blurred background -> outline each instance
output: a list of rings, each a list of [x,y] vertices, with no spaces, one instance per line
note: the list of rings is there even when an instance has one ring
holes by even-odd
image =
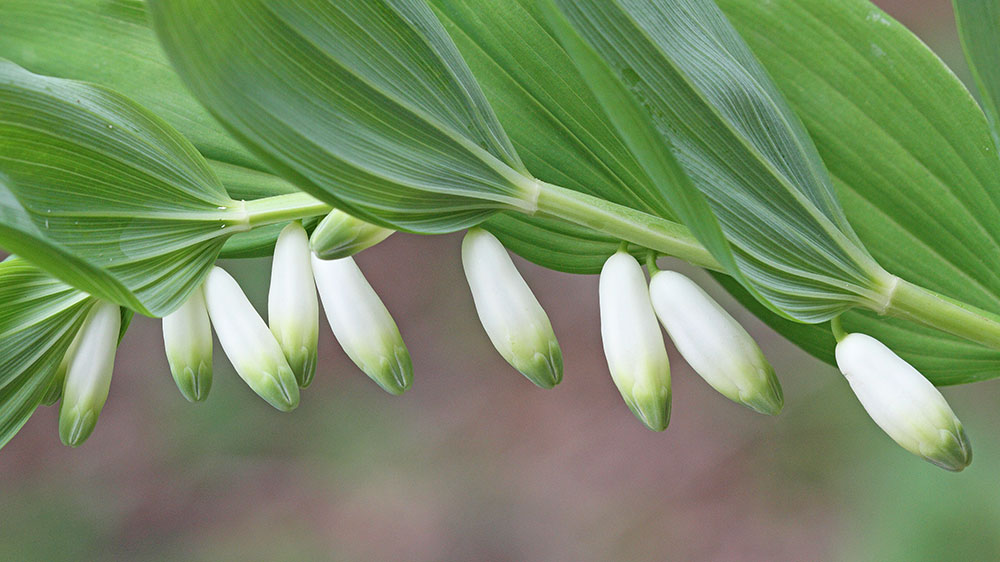
[[[477,319],[459,262],[460,235],[425,237],[397,235],[357,259],[399,324],[417,366],[415,387],[402,397],[390,397],[358,371],[340,350],[323,319],[318,376],[293,414],[271,410],[240,381],[217,346],[215,385],[206,404],[189,405],[176,390],[163,355],[159,322],[137,317],[120,348],[111,395],[94,435],[78,450],[61,446],[56,431],[57,408],[42,408],[0,455],[0,556],[5,560],[604,560],[901,560],[994,560],[1000,558],[1000,504],[995,491],[1000,462],[1000,383],[983,383],[944,390],[974,442],[976,461],[963,474],[949,474],[897,448],[869,419],[835,369],[810,358],[747,314],[702,273],[689,271],[754,333],[785,385],[786,409],[778,418],[762,417],[717,395],[671,350],[675,400],[670,428],[660,435],[646,430],[626,409],[607,372],[600,341],[596,277],[564,275],[517,261],[552,320],[565,354],[565,381],[552,391],[539,390],[506,365],[492,348]],[[948,0],[882,0],[877,3],[916,32],[963,78],[967,78]],[[225,263],[263,312],[268,282],[268,260]]]

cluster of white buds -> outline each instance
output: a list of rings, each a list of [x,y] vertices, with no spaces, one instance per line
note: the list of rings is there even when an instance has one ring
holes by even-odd
[[[962,471],[972,460],[971,446],[962,425],[943,396],[921,373],[879,341],[865,334],[851,333],[840,336],[835,352],[837,364],[864,408],[880,428],[905,449],[940,467],[953,471]]]
[[[696,373],[723,395],[758,412],[774,415],[780,412],[783,402],[781,387],[771,367],[752,338],[729,314],[694,282],[675,271],[654,271],[649,287],[637,260],[623,249],[607,259],[600,280],[600,299],[602,335],[610,372],[626,403],[636,416],[653,430],[661,431],[668,426],[670,407],[670,369],[662,335],[656,320],[657,316],[680,353]]]
[[[235,370],[251,389],[280,411],[290,411],[299,404],[299,389],[310,385],[316,369],[319,316],[318,290],[335,335],[349,357],[370,377],[389,392],[399,395],[412,384],[412,367],[409,354],[392,318],[350,257],[328,260],[319,259],[310,248],[310,238],[300,222],[292,222],[280,233],[275,246],[268,302],[268,324],[263,321],[233,277],[217,266],[209,274],[202,288],[194,292],[186,304],[163,320],[165,348],[172,372],[182,393],[191,401],[202,400],[206,397],[211,379],[211,326]],[[323,243],[342,246],[328,231]],[[344,231],[344,236],[357,234]]]
[[[171,372],[181,393],[190,401],[204,401],[212,385],[212,328],[237,373],[255,392],[280,411],[290,411],[299,404],[299,389],[309,385],[316,370],[320,300],[337,341],[357,366],[386,391],[400,395],[413,384],[411,359],[395,322],[350,255],[386,238],[392,231],[369,225],[335,210],[310,238],[300,223],[294,221],[281,232],[275,246],[266,325],[231,275],[216,266],[180,308],[163,319],[164,344]],[[652,430],[663,431],[670,423],[671,380],[668,356],[657,319],[691,368],[721,394],[758,412],[775,416],[783,407],[783,394],[773,369],[747,331],[697,284],[678,272],[658,270],[651,260],[649,285],[638,261],[622,248],[604,263],[599,284],[602,341],[612,379],[632,413]],[[876,339],[859,333],[845,334],[836,320],[836,361],[861,403],[877,424],[904,448],[945,469],[960,471],[971,462],[971,448],[961,424],[939,391],[914,368]],[[499,354],[535,385],[551,389],[563,379],[562,354],[549,319],[499,240],[479,227],[468,231],[462,245],[463,265],[480,321]],[[66,445],[79,446],[92,432],[108,394],[121,323],[119,306],[99,300],[90,310],[57,369],[44,401],[48,405],[61,398],[58,433]]]

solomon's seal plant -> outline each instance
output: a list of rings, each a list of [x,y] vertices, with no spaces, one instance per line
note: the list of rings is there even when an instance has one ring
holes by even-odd
[[[280,410],[292,410],[314,375],[320,302],[346,354],[383,389],[398,395],[414,384],[414,367],[394,321],[351,257],[397,231],[431,235],[469,229],[462,251],[466,275],[486,333],[503,358],[538,386],[553,387],[563,378],[561,353],[546,315],[504,249],[553,270],[600,275],[601,323],[610,372],[632,411],[653,430],[667,427],[670,403],[669,366],[657,315],[682,356],[721,394],[760,412],[776,415],[784,404],[777,376],[745,330],[693,281],[657,267],[657,258],[668,255],[707,269],[750,310],[809,353],[839,366],[873,419],[904,447],[946,468],[960,470],[972,459],[964,431],[934,385],[967,383],[1000,376],[1000,117],[1000,0],[955,0],[961,34],[983,101],[982,106],[922,42],[866,0],[317,0],[309,3],[268,0],[0,0],[0,246],[13,255],[0,268],[0,444],[9,440],[39,405],[60,401],[60,436],[78,446],[94,427],[111,379],[114,348],[134,313],[162,319],[169,368],[186,399],[205,400],[211,385],[212,328],[235,369],[254,391]],[[275,255],[266,323],[215,260]]]

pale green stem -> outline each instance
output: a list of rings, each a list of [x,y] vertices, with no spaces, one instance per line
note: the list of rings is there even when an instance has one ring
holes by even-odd
[[[891,292],[885,308],[879,313],[909,320],[944,331],[981,344],[994,349],[1000,349],[1000,316],[939,294],[899,278],[895,287]]]
[[[684,226],[673,222],[592,196],[550,184],[540,182],[537,203],[538,213],[569,221],[635,244],[681,259],[695,265],[717,271],[723,271],[722,267]]]
[[[270,197],[244,202],[246,216],[243,225],[246,230],[262,226],[281,223],[326,214],[332,211],[333,207],[305,193],[295,193]]]
[[[538,181],[537,213],[581,225],[653,251],[678,258],[700,267],[721,272],[723,268],[683,225],[589,195]],[[869,305],[871,309],[880,314],[907,319],[1000,350],[1000,316],[944,296],[893,276],[885,286],[883,306]],[[304,193],[294,193],[244,202],[246,213],[238,226],[246,229],[327,214],[334,208]]]
[[[710,270],[723,271],[721,266],[684,226],[591,196],[556,186],[540,182],[538,205],[539,213],[576,223],[667,255],[673,256]],[[883,306],[869,305],[870,309],[879,314],[902,318],[940,330],[995,349],[1000,349],[1000,316],[936,293],[893,276],[885,283]]]

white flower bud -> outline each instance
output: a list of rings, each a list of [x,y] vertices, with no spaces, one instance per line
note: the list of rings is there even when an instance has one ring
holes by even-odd
[[[601,272],[599,285],[602,339],[610,371],[615,383],[632,412],[651,429],[661,432],[668,426],[670,412],[670,374],[668,358],[660,330],[651,305],[647,284],[640,265],[632,256],[622,250],[608,259]]]
[[[263,320],[251,304],[236,281],[227,272],[215,266],[205,281],[204,288],[205,299],[211,321],[223,349],[236,371],[252,390],[277,409],[283,411],[289,411],[297,407],[300,398],[298,383],[279,345]]]
[[[100,300],[89,312],[82,326],[78,344],[68,363],[59,414],[59,430],[60,438],[64,444],[75,447],[83,443],[91,434],[108,396],[121,325],[121,315],[119,305]]]
[[[680,353],[695,371],[721,394],[760,413],[775,415],[781,411],[783,404],[782,391],[773,369],[751,336],[716,302],[694,282],[682,274],[671,271],[662,271],[653,275],[650,285],[650,295],[655,312]]]
[[[268,299],[268,323],[298,381],[299,386],[304,388],[311,383],[316,370],[319,322],[319,309],[311,266],[308,235],[300,223],[294,222],[284,228],[277,239],[273,258],[271,280]]]
[[[186,399],[192,402],[206,400],[212,384],[212,364],[213,344],[211,327],[202,287],[198,287],[181,307],[162,319],[164,347],[172,375],[179,390]]]
[[[82,335],[83,330],[78,330],[74,336],[58,367],[51,383],[42,401],[44,405],[52,405],[61,398],[67,370],[70,363],[78,348]]]
[[[932,463],[948,470],[959,471],[968,466],[972,457],[971,447],[960,422],[940,392],[913,367],[876,339],[863,334],[852,333],[843,338],[837,345],[835,354],[838,366],[868,414],[889,436],[904,448]]]
[[[480,320],[494,346],[506,361],[536,385],[550,389],[561,381],[563,370],[562,355],[548,317],[515,267],[508,253],[496,237],[480,228],[469,229],[463,241],[462,248],[463,265]]]
[[[361,251],[377,244],[389,237],[395,231],[374,225],[356,218],[340,210],[334,210],[325,217],[315,229],[310,239],[310,246],[312,250],[320,259],[327,260],[349,257]]]
[[[412,383],[412,365],[409,353],[391,316],[351,257],[333,260],[322,260],[313,255],[312,262],[315,279],[326,315],[336,338],[346,353],[357,366],[385,390],[396,395],[403,393]]]

